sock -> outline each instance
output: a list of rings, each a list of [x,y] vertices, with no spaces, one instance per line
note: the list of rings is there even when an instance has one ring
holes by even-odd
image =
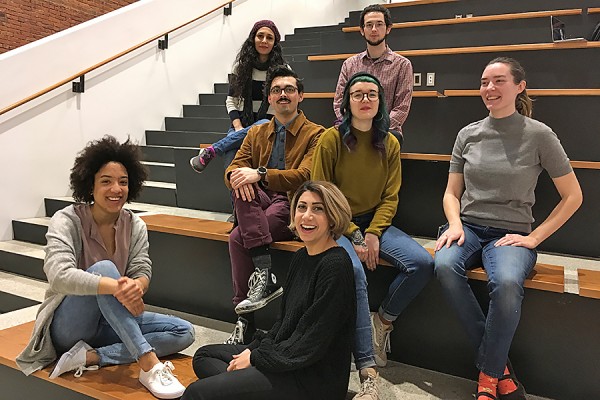
[[[260,246],[250,249],[249,250],[253,263],[256,268],[260,270],[269,269],[271,266],[271,256],[269,252],[269,248],[268,244],[263,246]]]
[[[509,378],[505,379],[503,379],[498,381],[498,391],[500,395],[505,395],[509,394],[513,392],[517,389],[517,386],[513,379]],[[510,375],[510,371],[509,370],[506,366],[503,374],[506,375]]]
[[[216,152],[212,145],[206,148],[206,149],[209,153],[212,159],[213,158],[216,156]]]
[[[244,344],[249,344],[253,341],[254,335],[256,331],[255,322],[255,316],[254,311],[250,313],[244,314],[243,318],[247,321],[246,330],[244,334]]]
[[[497,395],[497,391],[498,379],[490,376],[482,372],[480,372],[478,381],[478,385],[477,392],[485,392],[490,394],[496,397]],[[489,400],[489,397],[484,396],[480,396],[475,400]]]

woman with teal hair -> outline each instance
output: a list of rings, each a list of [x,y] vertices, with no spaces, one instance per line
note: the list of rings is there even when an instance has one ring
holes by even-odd
[[[332,127],[323,133],[313,157],[312,179],[329,181],[337,185],[347,198],[352,211],[352,223],[337,243],[347,250],[353,262],[356,286],[357,314],[355,349],[355,361],[363,387],[356,398],[374,398],[377,390],[375,366],[385,366],[387,361],[386,348],[389,352],[389,336],[393,328],[392,324],[411,301],[422,289],[432,277],[433,261],[428,252],[408,235],[391,224],[398,205],[401,180],[400,145],[396,137],[389,132],[389,116],[385,105],[383,88],[375,76],[362,72],[351,77],[344,91],[341,107],[342,122],[338,128]],[[367,283],[362,261],[373,272],[376,268],[380,257],[391,264],[398,272],[377,312],[370,314],[367,291]]]

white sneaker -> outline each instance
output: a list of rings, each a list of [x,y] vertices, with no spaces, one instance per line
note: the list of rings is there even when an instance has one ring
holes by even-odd
[[[96,370],[100,367],[96,366],[98,365],[86,367],[86,355],[87,351],[93,349],[89,345],[82,340],[80,340],[67,352],[62,355],[51,373],[48,379],[54,379],[66,372],[72,371],[76,371],[74,375],[76,377],[80,377],[85,370]]]
[[[169,360],[164,363],[160,362],[147,372],[140,370],[139,381],[156,397],[160,399],[175,399],[181,397],[185,391],[185,387],[181,384],[172,372],[175,369],[173,365]]]
[[[393,329],[393,325],[387,325],[382,323],[377,313],[373,312],[371,315],[372,335],[375,361],[378,367],[385,367],[387,363],[387,353],[391,352],[390,335]]]

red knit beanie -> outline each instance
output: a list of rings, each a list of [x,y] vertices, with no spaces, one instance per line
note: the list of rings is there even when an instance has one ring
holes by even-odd
[[[261,21],[256,22],[253,27],[250,34],[250,37],[255,37],[258,30],[262,28],[262,27],[266,27],[272,30],[275,36],[275,44],[276,44],[280,41],[281,37],[279,32],[274,22],[270,20],[259,20]]]

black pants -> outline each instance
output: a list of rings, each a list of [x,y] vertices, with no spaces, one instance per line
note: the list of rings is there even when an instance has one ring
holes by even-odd
[[[280,373],[273,373],[263,372],[252,366],[245,369],[228,372],[226,370],[233,355],[241,353],[248,346],[240,345],[215,344],[201,347],[195,354],[193,360],[193,368],[199,380],[188,386],[181,400],[283,400],[308,399],[307,393],[299,387],[293,374],[288,372]]]

